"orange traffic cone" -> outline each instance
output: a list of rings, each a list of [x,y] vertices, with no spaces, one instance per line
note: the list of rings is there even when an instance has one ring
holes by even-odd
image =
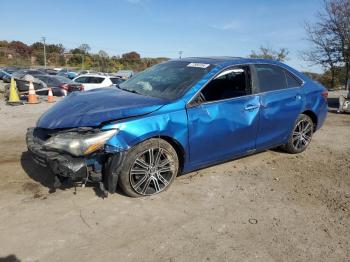
[[[51,88],[48,88],[48,96],[47,101],[48,103],[52,103],[55,102],[52,90]]]
[[[28,99],[27,103],[30,104],[36,104],[40,103],[38,101],[38,97],[36,95],[33,83],[32,82],[31,80],[29,83],[29,90]]]

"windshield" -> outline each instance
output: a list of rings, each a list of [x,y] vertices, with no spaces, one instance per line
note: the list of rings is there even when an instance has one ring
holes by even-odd
[[[120,84],[119,87],[124,90],[149,96],[172,100],[179,98],[192,86],[211,70],[213,66],[209,64],[192,63],[184,61],[170,61],[156,65],[142,72],[141,72],[125,82]]]

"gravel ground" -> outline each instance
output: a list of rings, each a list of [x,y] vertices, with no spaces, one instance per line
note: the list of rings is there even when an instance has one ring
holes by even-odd
[[[27,105],[12,107],[0,102],[0,222],[0,261],[90,261],[305,261],[350,261],[350,140],[350,114],[335,114],[332,108],[324,127],[316,133],[308,150],[298,155],[291,155],[272,150],[198,171],[179,177],[168,191],[153,197],[135,199],[119,194],[110,195],[107,199],[100,198],[93,187],[72,189],[62,190],[49,194],[48,189],[53,180],[50,172],[34,164],[27,152],[24,138],[26,129],[34,125],[41,113],[52,105],[43,102],[37,105]],[[331,93],[329,106],[336,106],[336,94]]]

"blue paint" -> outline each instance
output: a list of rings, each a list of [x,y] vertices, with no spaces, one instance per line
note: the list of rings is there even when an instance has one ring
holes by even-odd
[[[86,126],[101,126],[104,130],[116,128],[120,131],[105,144],[105,151],[109,153],[124,151],[147,139],[154,137],[160,137],[170,140],[178,146],[184,154],[184,173],[192,170],[238,156],[244,155],[253,150],[261,150],[286,143],[299,114],[307,110],[313,112],[317,117],[317,129],[321,127],[327,115],[327,103],[325,98],[321,95],[325,88],[314,82],[304,75],[286,65],[275,61],[255,59],[231,58],[188,58],[181,60],[193,63],[201,63],[214,65],[213,69],[186,92],[181,98],[174,101],[170,101],[131,93],[112,88],[107,88],[79,93],[74,93],[55,105],[42,116],[38,122],[38,127],[53,129]],[[304,83],[302,87],[245,96],[188,107],[187,104],[202,87],[224,68],[235,65],[256,64],[262,63],[273,64],[285,68],[300,78]],[[254,106],[249,110],[243,110],[248,106]]]
[[[166,103],[166,101],[156,98],[143,96],[123,91],[113,87],[108,88],[102,88],[84,92],[74,92],[54,105],[42,115],[37,124],[38,127],[50,129],[67,128],[71,128],[85,126],[97,126],[106,121],[147,114],[156,110]]]

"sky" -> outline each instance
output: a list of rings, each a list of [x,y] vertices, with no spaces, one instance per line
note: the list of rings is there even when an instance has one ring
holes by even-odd
[[[321,72],[321,67],[312,66],[300,58],[300,52],[309,48],[310,44],[306,41],[306,37],[303,27],[305,21],[314,22],[316,13],[322,8],[322,0],[189,0],[62,0],[58,1],[48,0],[17,0],[1,2],[1,12],[1,21],[0,40],[17,40],[30,44],[40,40],[42,36],[46,37],[48,43],[61,43],[67,48],[74,48],[83,43],[89,44],[93,53],[103,49],[110,55],[120,55],[125,52],[134,51],[140,53],[142,57],[162,57],[177,58],[182,50],[184,57],[195,56],[248,56],[252,50],[256,50],[262,45],[271,47],[275,49],[286,48],[290,51],[287,63],[299,70]]]

